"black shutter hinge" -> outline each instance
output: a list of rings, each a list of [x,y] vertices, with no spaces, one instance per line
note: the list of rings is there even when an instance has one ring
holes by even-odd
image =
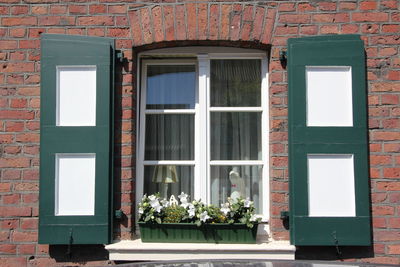
[[[282,223],[285,229],[288,230],[289,230],[290,227],[289,223],[290,215],[289,211],[281,211],[280,214],[280,218],[282,221]]]
[[[332,236],[334,240],[336,251],[338,258],[341,259],[342,253],[339,246],[339,240],[337,238],[336,231],[333,231],[332,234]]]
[[[118,50],[116,50],[116,58],[119,63],[123,63],[124,59],[124,56],[122,51]]]
[[[286,67],[287,63],[287,51],[281,50],[279,53],[279,58],[280,62],[283,67]]]
[[[116,210],[114,212],[114,217],[117,219],[122,219],[124,215],[123,211],[120,209]]]

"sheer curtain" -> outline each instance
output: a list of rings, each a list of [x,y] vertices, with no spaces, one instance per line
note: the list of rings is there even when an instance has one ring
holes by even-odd
[[[234,107],[258,107],[261,106],[261,64],[260,60],[212,60],[211,65],[211,105],[214,107],[233,107],[231,112],[212,111],[210,115],[211,119],[210,126],[210,138],[211,160],[233,160],[237,161],[246,160],[262,160],[261,123],[261,112],[254,112],[238,110],[236,111]],[[239,196],[252,199],[255,203],[257,211],[259,208],[259,201],[261,193],[261,175],[262,171],[261,166],[253,165],[244,165],[237,164],[229,166],[211,166],[211,199],[213,203],[217,205],[226,201],[228,196],[235,197]]]
[[[147,69],[146,110],[158,110],[160,114],[146,114],[145,147],[144,160],[153,161],[171,160],[177,163],[166,166],[169,172],[173,171],[177,179],[172,179],[162,180],[159,176],[158,169],[162,169],[161,165],[147,165],[144,169],[144,193],[150,194],[164,191],[165,187],[168,187],[168,196],[172,194],[176,196],[183,191],[193,195],[194,177],[194,170],[193,166],[187,166],[179,165],[179,160],[194,160],[194,114],[189,114],[179,113],[179,109],[192,109],[195,105],[195,90],[196,86],[195,65],[149,65]],[[170,109],[178,110],[170,114],[163,114],[162,110],[167,110]],[[163,172],[163,175],[167,175],[167,172]]]

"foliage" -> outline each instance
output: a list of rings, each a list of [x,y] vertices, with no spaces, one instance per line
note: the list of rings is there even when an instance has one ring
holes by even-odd
[[[248,199],[239,198],[235,199],[228,198],[228,202],[221,205],[221,209],[214,205],[205,205],[201,200],[189,202],[189,196],[183,192],[178,196],[179,200],[178,202],[173,195],[169,201],[165,199],[161,199],[158,193],[150,196],[144,195],[141,202],[139,204],[139,222],[154,223],[194,223],[200,227],[202,224],[227,223],[231,224],[236,223],[246,224],[250,229],[261,220],[255,213],[254,203]]]

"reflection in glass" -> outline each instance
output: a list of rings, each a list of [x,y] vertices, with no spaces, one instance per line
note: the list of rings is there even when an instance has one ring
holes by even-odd
[[[262,160],[261,127],[261,113],[257,112],[211,112],[211,128],[210,132],[211,136],[211,160]]]
[[[211,78],[210,82],[211,90],[211,107],[246,107],[261,106],[261,60],[255,59],[244,59],[242,60],[211,60]]]
[[[234,199],[239,197],[248,198],[254,202],[257,213],[261,213],[261,205],[260,201],[262,192],[261,187],[262,166],[248,166],[241,165],[243,166],[211,166],[211,203],[220,207],[220,204],[227,202],[227,197]]]
[[[146,108],[149,109],[189,109],[194,108],[195,102],[196,74],[195,67],[194,65],[149,65],[147,68],[147,85]]]
[[[144,171],[144,191],[143,193],[148,195],[160,192],[161,197],[169,197],[173,194],[176,198],[182,192],[186,193],[193,197],[194,195],[194,166],[163,165],[158,165],[156,166],[145,166]]]
[[[145,160],[194,160],[194,115],[190,114],[146,114],[146,121],[145,146]]]

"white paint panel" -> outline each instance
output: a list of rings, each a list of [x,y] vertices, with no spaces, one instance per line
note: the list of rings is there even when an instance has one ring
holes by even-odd
[[[306,66],[307,105],[307,126],[340,126],[344,127],[349,126],[353,126],[352,89],[351,66]]]
[[[95,153],[89,153],[87,154],[56,154],[56,180],[55,209],[55,215],[94,215],[95,211]]]
[[[57,66],[57,126],[96,126],[96,66]]]
[[[356,215],[355,202],[354,169],[354,164],[353,155],[347,155],[329,154],[321,155],[308,155],[308,180],[309,214],[310,217],[353,217]]]

